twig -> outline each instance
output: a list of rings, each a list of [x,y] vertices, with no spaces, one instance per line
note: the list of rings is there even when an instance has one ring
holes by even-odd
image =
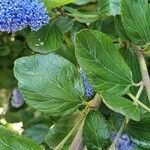
[[[138,91],[135,97],[137,98],[135,99],[139,99],[139,98],[144,88],[143,82],[142,82]]]
[[[140,101],[134,96],[130,93],[128,93],[128,94],[133,101],[138,104],[147,111],[150,112],[150,108],[149,108]]]
[[[75,125],[65,138],[63,140],[60,144],[59,142],[59,145],[57,147],[56,146],[54,150],[61,150],[64,145],[72,135],[76,130],[79,125],[79,123],[76,125]]]
[[[140,66],[140,68],[143,80],[143,84],[146,89],[147,95],[148,95],[149,103],[150,101],[150,77],[149,76],[147,67],[146,62],[144,56],[140,47],[135,45],[134,47],[137,49],[137,56]]]
[[[81,149],[83,145],[82,140],[82,132],[84,124],[84,121],[83,121],[74,139],[72,142],[70,147],[69,150],[80,150]],[[101,103],[101,98],[99,94],[96,94],[93,100],[92,100],[88,103],[87,104],[87,105],[89,109],[89,110],[95,108],[95,109],[99,108],[99,107]]]
[[[87,107],[82,111],[81,116],[81,117],[78,122],[67,135],[55,148],[54,150],[61,150],[62,149],[64,145],[73,134],[78,128],[85,118],[86,114],[89,112],[89,108]]]
[[[81,149],[83,145],[82,140],[82,131],[83,129],[84,121],[83,121],[74,139],[72,142],[71,146],[70,146],[69,150],[80,150]]]

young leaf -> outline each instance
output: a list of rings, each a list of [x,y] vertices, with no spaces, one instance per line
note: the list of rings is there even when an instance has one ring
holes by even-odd
[[[29,139],[21,136],[16,133],[13,132],[5,129],[4,127],[0,126],[0,149],[3,150],[43,150],[38,145]]]
[[[130,119],[137,121],[139,121],[141,117],[141,114],[139,109],[137,105],[133,104],[134,103],[129,100],[125,98],[116,96],[115,95],[111,96],[113,95],[109,95],[105,93],[106,94],[102,94],[103,100],[103,101],[106,105],[108,107],[114,111],[123,115]]]
[[[48,113],[51,115],[62,115],[70,113],[74,111],[78,106],[82,104],[82,96],[84,96],[84,90],[81,78],[75,66],[71,63],[65,59],[59,56],[54,54],[42,55],[37,54],[37,55],[26,57],[21,58],[15,61],[15,63],[14,72],[16,77],[19,82],[19,87],[22,93],[25,100],[28,104],[34,108],[46,113]]]
[[[30,32],[27,36],[27,42],[30,48],[35,51],[41,53],[48,53],[56,50],[61,47],[61,45],[63,42],[63,35],[61,31],[61,30],[57,24],[48,24],[48,25],[43,27],[39,30],[38,31],[34,31]]]
[[[62,147],[68,147],[70,143],[71,143],[76,132],[78,128],[74,130],[74,132],[70,131],[77,125],[75,124],[79,124],[79,120],[83,117],[80,112],[77,112],[71,115],[66,116],[60,119],[57,123],[50,127],[50,129],[47,135],[46,136],[46,143],[48,144],[50,148],[56,148],[67,136],[67,135],[71,133],[70,138],[69,136],[67,141],[66,139],[66,144],[65,142],[63,146],[62,144]]]
[[[83,131],[83,138],[84,142],[88,149],[93,150],[98,150],[102,149],[102,148],[104,145],[106,141],[109,137],[109,134],[108,127],[107,123],[105,119],[100,113],[101,112],[95,111],[90,111],[88,115],[86,117],[84,126]]]
[[[101,91],[105,91],[109,90],[110,93],[116,94],[120,95],[125,93],[128,90],[132,83],[132,74],[130,69],[126,64],[118,50],[112,42],[112,40],[108,37],[102,33],[98,31],[89,30],[85,29],[76,34],[75,43],[75,47],[76,55],[78,62],[83,69],[84,71],[87,75],[90,82],[94,88],[97,92]]]
[[[122,0],[121,10],[121,14],[123,22],[124,27],[130,39],[135,43],[141,45],[145,44],[150,42],[150,7],[147,0]]]
[[[128,134],[130,135],[132,140],[133,140],[133,142],[141,146],[142,147],[150,149],[150,114],[148,113],[144,114],[143,115],[143,116],[140,122],[138,122],[130,121],[128,125],[127,130]]]

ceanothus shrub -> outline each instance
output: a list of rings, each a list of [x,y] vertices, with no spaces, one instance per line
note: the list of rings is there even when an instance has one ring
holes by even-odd
[[[25,150],[78,150],[82,149],[89,150],[150,150],[150,79],[149,74],[150,70],[150,44],[150,9],[148,0],[119,0],[117,1],[107,0],[24,0],[0,0],[0,101],[0,124],[0,149]],[[19,134],[14,132],[19,131]]]

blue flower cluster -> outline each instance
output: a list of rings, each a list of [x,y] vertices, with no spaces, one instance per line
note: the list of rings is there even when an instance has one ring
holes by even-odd
[[[91,98],[94,94],[94,92],[93,88],[88,81],[88,80],[85,74],[81,68],[80,69],[80,74],[82,78],[85,89],[85,95],[87,98]]]
[[[49,22],[49,18],[48,13],[45,7],[44,8],[44,3],[40,0],[0,0],[0,31],[5,32],[5,31],[9,33],[10,32],[15,32],[24,28],[28,26],[30,26],[32,30],[36,31],[37,30]]]
[[[119,139],[117,142],[116,146],[116,150],[134,150],[135,149],[137,145],[133,143],[130,139],[127,134],[123,134]],[[112,132],[110,138],[111,142],[112,141],[115,139],[116,135],[116,133],[114,132]]]
[[[24,100],[20,92],[17,88],[14,88],[12,94],[12,96],[11,103],[14,108],[18,108],[22,106],[24,104]]]

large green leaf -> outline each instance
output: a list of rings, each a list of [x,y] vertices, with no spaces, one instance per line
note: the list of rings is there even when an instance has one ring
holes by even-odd
[[[105,93],[103,95],[102,93],[103,101],[106,105],[108,107],[114,111],[123,115],[130,119],[137,121],[139,121],[141,119],[141,115],[140,110],[137,105],[133,104],[133,102],[125,98],[116,96],[115,95],[111,96],[113,95],[109,95]]]
[[[90,82],[94,88],[96,92],[109,90],[108,91],[111,93],[116,94],[123,94],[128,90],[132,83],[132,74],[130,69],[126,64],[118,50],[112,42],[112,40],[108,37],[102,33],[98,31],[89,30],[85,29],[76,34],[75,45],[76,56],[79,63],[88,77]]]
[[[150,7],[147,0],[122,0],[121,13],[122,18],[124,27],[130,39],[135,43],[141,45],[150,42]]]
[[[138,122],[130,121],[127,128],[127,133],[128,131],[129,136],[131,136],[131,137],[134,142],[135,143],[141,146],[142,147],[150,149],[150,113],[145,113],[147,114],[144,114],[140,122]]]
[[[28,139],[17,134],[11,131],[5,129],[4,127],[0,126],[0,149],[3,150],[43,150],[38,145],[29,139]]]
[[[111,15],[116,16],[114,15],[120,14],[120,4],[121,0],[98,0],[98,12],[102,15],[109,15],[107,16]]]
[[[74,114],[66,116],[60,119],[57,123],[50,127],[50,129],[46,137],[46,142],[49,146],[51,148],[56,148],[64,139],[69,133],[70,135],[70,136],[66,142],[62,147],[68,147],[71,143],[76,132],[78,128],[74,130],[74,132],[70,131],[73,130],[74,126],[76,126],[76,124],[80,124],[79,120],[83,117],[81,113],[79,112],[75,112]],[[71,133],[73,134],[70,134]]]
[[[86,117],[84,126],[83,131],[83,139],[85,144],[89,150],[98,150],[102,149],[102,148],[106,141],[109,137],[109,134],[108,127],[107,123],[105,119],[100,113],[101,112],[95,111],[90,111],[88,115]]]
[[[30,32],[27,36],[27,42],[30,48],[35,51],[41,53],[48,53],[56,50],[61,47],[61,45],[63,42],[63,35],[61,30],[57,24],[49,24],[45,26],[44,26],[39,30],[38,31],[34,31]]]
[[[26,57],[21,58],[15,61],[15,65],[14,69],[15,75],[17,79],[19,82],[19,87],[22,93],[25,100],[28,104],[34,108],[46,113],[48,113],[52,115],[62,115],[70,113],[75,110],[78,106],[82,104],[82,96],[84,96],[84,89],[82,83],[82,81],[78,72],[74,65],[65,59],[59,56],[54,54],[42,55],[37,54],[37,55]]]

